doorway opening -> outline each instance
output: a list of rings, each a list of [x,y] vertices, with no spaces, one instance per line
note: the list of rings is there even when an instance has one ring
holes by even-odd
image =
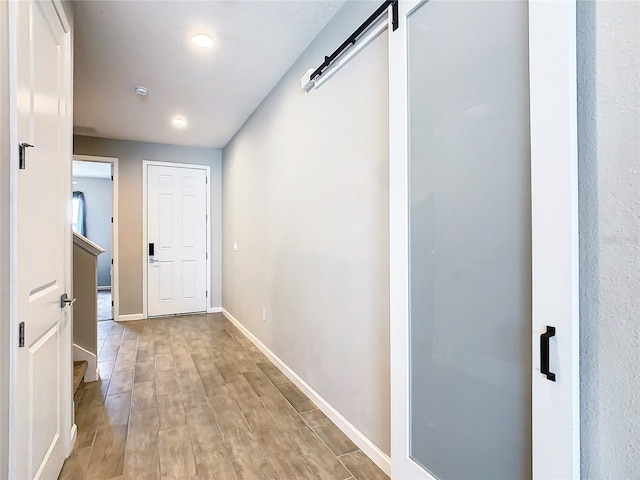
[[[118,320],[119,315],[118,286],[118,231],[117,227],[118,183],[118,166],[116,158],[73,155],[73,211],[72,222],[74,231],[84,236],[104,249],[104,253],[98,256],[97,289],[96,293],[97,307],[97,321]]]

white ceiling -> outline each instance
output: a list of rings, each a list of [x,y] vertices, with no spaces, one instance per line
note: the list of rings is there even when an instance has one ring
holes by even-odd
[[[293,63],[343,4],[345,0],[228,1],[115,1],[92,0],[75,2],[74,133],[99,137],[221,148],[225,145]],[[197,33],[209,34],[215,42],[211,49],[196,48],[190,38]],[[185,117],[189,126],[181,129],[171,126],[171,119],[177,115]],[[133,91],[138,84],[149,88],[148,97],[138,97]]]
[[[83,161],[73,160],[73,177],[105,178],[109,179],[111,176],[111,164],[107,163],[87,161]]]

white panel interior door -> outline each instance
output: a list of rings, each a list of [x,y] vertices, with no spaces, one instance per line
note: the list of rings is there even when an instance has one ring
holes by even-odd
[[[201,312],[207,310],[207,244],[207,175],[205,169],[185,167],[147,165],[147,197],[148,249],[147,253],[148,289],[148,316],[157,316]]]
[[[516,478],[579,478],[577,306],[577,199],[575,35],[575,1],[399,1],[399,29],[390,34],[390,267],[392,426],[392,475],[393,479]],[[548,325],[556,328],[548,349],[552,375],[542,375],[542,335]]]
[[[70,380],[71,372],[70,307],[61,305],[61,295],[69,291],[70,239],[71,225],[69,211],[70,174],[71,166],[69,94],[70,90],[69,37],[51,1],[37,2],[15,2],[17,19],[18,115],[17,140],[34,145],[25,151],[26,169],[18,171],[17,225],[18,321],[24,323],[24,346],[18,348],[16,402],[13,406],[15,425],[13,448],[15,459],[15,479],[57,478],[66,456],[72,398]]]

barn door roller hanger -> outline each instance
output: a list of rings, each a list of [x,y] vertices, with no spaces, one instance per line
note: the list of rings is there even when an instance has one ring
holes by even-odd
[[[323,63],[315,69],[309,69],[301,79],[301,87],[305,92],[309,92],[313,88],[318,88],[361,50],[374,40],[378,35],[388,28],[388,22],[378,20],[391,8],[391,21],[393,32],[397,29],[399,24],[398,17],[398,0],[386,0],[330,55],[325,57]]]

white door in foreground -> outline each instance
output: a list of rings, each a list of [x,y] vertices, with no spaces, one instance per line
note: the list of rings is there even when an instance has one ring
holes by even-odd
[[[390,34],[390,203],[392,431],[392,473],[394,479],[566,479],[579,477],[577,342],[577,231],[575,69],[575,2],[469,1],[399,1],[399,29]],[[548,326],[555,327],[555,337],[544,335]]]
[[[69,31],[62,23],[52,1],[30,2],[13,2],[17,30],[18,110],[17,141],[34,147],[24,147],[24,168],[17,171],[17,319],[25,334],[17,349],[15,404],[11,405],[14,427],[10,449],[16,466],[12,478],[26,479],[43,478],[57,478],[67,453],[71,424],[72,401],[71,382],[71,314],[69,304],[60,301],[63,295],[71,293],[70,262],[71,221],[70,214],[71,167],[70,54]]]
[[[148,291],[148,316],[156,316],[202,312],[207,311],[207,217],[207,174],[205,169],[186,167],[147,165],[147,211],[148,237],[147,253]]]

